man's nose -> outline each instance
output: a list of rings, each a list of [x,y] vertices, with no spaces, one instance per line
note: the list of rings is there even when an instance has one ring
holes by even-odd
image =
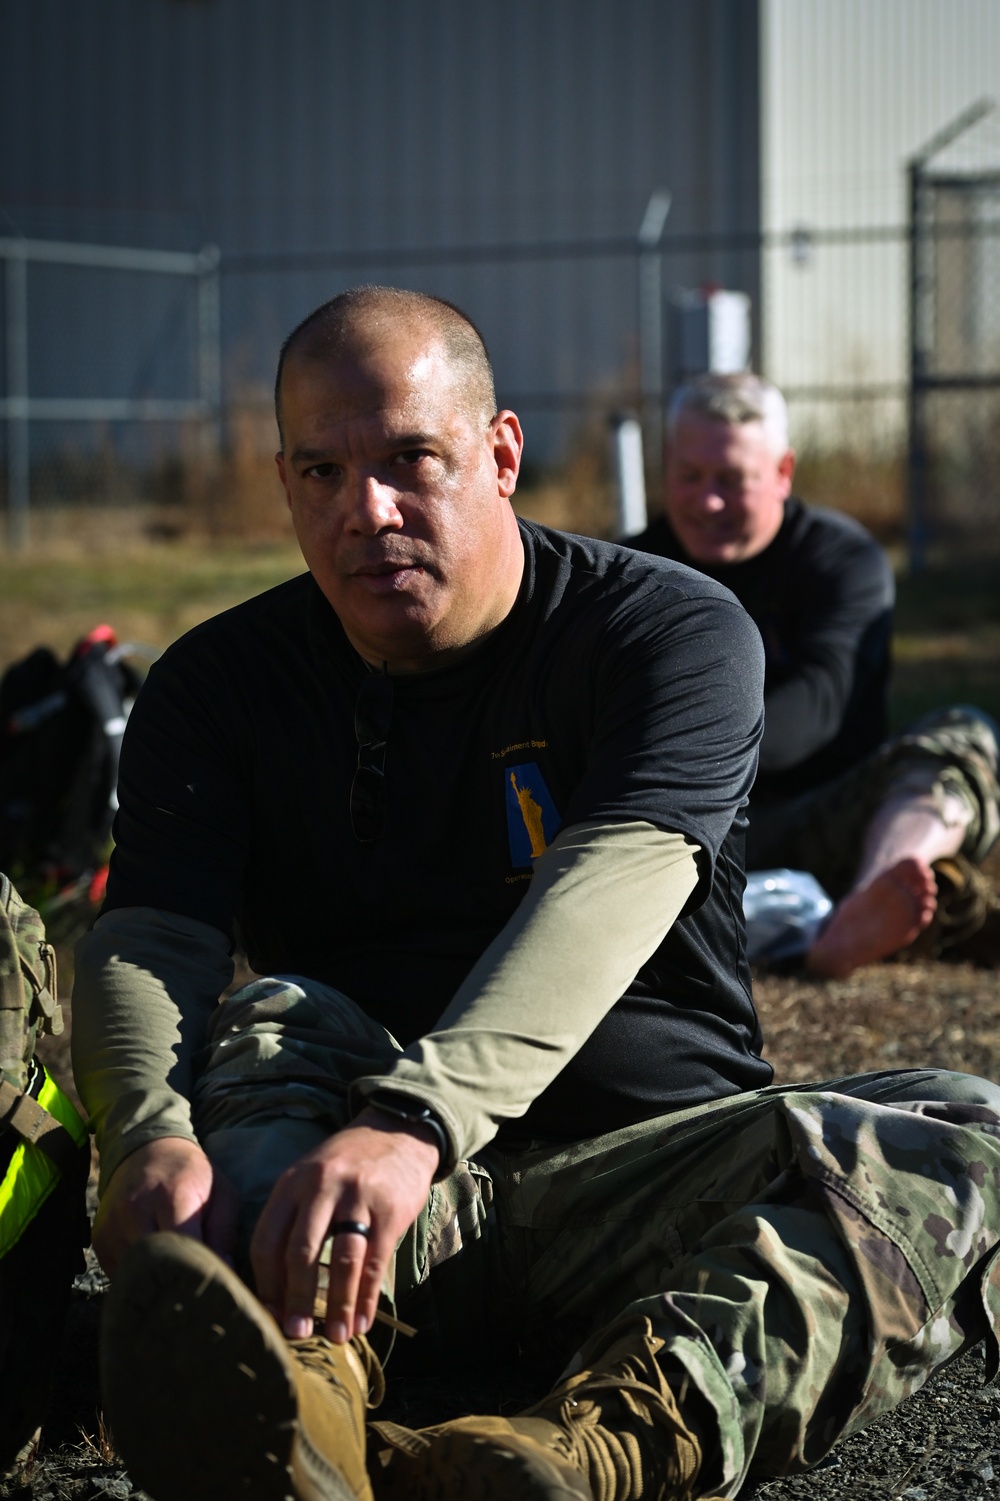
[[[353,488],[352,504],[349,522],[350,527],[366,535],[374,535],[386,529],[399,529],[403,524],[403,518],[398,506],[395,488],[371,474],[359,476]]]
[[[715,515],[725,510],[726,506],[726,501],[719,488],[709,482],[701,488],[698,499],[700,504],[707,513]]]

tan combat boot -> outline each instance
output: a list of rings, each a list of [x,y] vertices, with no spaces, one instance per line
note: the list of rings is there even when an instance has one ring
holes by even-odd
[[[370,1389],[376,1406],[385,1388],[379,1363],[364,1338],[339,1347],[321,1338],[287,1342],[273,1318],[229,1267],[202,1243],[166,1231],[143,1239],[126,1254],[107,1294],[101,1337],[101,1386],[112,1437],[134,1482],[160,1501],[373,1501],[365,1463],[365,1422]]]
[[[931,922],[904,954],[922,957],[943,958],[974,963],[984,967],[1000,967],[1000,895],[979,869],[965,857],[960,854],[936,860],[932,866],[937,886],[937,907]]]
[[[450,1497],[472,1501],[641,1501],[711,1501],[697,1484],[702,1459],[700,1442],[687,1426],[655,1357],[664,1342],[654,1335],[648,1319],[638,1316],[625,1319],[598,1334],[580,1353],[585,1368],[561,1382],[546,1398],[516,1418],[470,1417],[415,1432],[384,1421],[371,1425],[380,1440],[371,1471],[377,1501],[440,1501]]]

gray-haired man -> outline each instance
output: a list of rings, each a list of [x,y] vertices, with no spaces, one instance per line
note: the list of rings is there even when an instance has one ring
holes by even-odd
[[[817,975],[840,976],[911,944],[935,917],[940,897],[966,901],[977,877],[968,862],[981,861],[999,833],[996,728],[986,716],[965,706],[935,713],[892,740],[886,730],[894,581],[888,559],[866,530],[846,515],[805,505],[791,494],[795,457],[789,444],[787,408],[778,388],[750,373],[706,376],[678,390],[670,407],[664,511],[631,545],[691,565],[728,586],[757,624],[765,646],[765,725],[748,829],[747,869],[788,866],[810,870],[837,901],[833,915],[808,954],[807,964]]]

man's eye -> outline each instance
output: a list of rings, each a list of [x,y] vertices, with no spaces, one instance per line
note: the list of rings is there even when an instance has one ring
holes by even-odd
[[[305,477],[313,477],[323,479],[331,477],[334,474],[336,467],[332,462],[323,462],[309,467],[304,471]]]
[[[421,448],[415,448],[402,451],[396,455],[396,461],[406,465],[415,465],[428,456],[428,451]]]

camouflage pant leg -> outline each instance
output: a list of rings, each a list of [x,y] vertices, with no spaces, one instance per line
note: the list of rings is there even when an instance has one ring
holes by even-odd
[[[348,1123],[348,1089],[353,1079],[386,1068],[400,1050],[394,1039],[343,993],[307,978],[283,976],[256,979],[221,1003],[213,1017],[208,1040],[197,1062],[192,1112],[196,1132],[212,1163],[234,1183],[240,1196],[237,1264],[250,1282],[249,1245],[255,1224],[276,1180],[290,1164]],[[470,1295],[482,1303],[484,1270],[474,1250],[482,1250],[490,1200],[489,1181],[481,1169],[460,1162],[446,1180],[433,1186],[426,1209],[398,1247],[385,1296],[404,1301],[427,1280],[431,1267],[466,1246]]]
[[[878,809],[897,796],[929,797],[949,822],[953,816],[948,801],[956,800],[969,821],[960,852],[975,863],[983,860],[1000,833],[1000,785],[998,781],[998,728],[989,717],[973,707],[955,706],[925,715],[904,733],[887,740],[875,753],[832,782],[787,800],[751,808],[747,850],[748,870],[785,866],[811,871],[831,896],[838,900],[851,886],[860,860],[865,831]]]
[[[997,1347],[993,1326],[1000,1318],[1000,1272],[992,1261],[1000,1235],[1000,1089],[981,1080],[926,1071],[865,1076],[791,1089],[774,1088],[695,1109],[563,1150],[522,1154],[497,1188],[497,1222],[524,1293],[528,1339],[569,1341],[629,1313],[643,1313],[664,1342],[663,1367],[705,1440],[713,1464],[703,1483],[732,1495],[749,1473],[780,1474],[812,1466],[844,1435],[897,1404],[945,1360],[988,1333],[994,1371]]]
[[[425,1327],[418,1359],[443,1355],[451,1366],[494,1355],[493,1333],[504,1326],[509,1340],[549,1358],[630,1311],[644,1313],[664,1340],[664,1369],[686,1390],[685,1407],[705,1433],[715,1468],[705,1483],[733,1492],[748,1472],[776,1473],[812,1465],[840,1437],[895,1404],[942,1362],[1000,1322],[1000,1274],[990,1262],[1000,1228],[1000,1090],[981,1081],[927,1071],[884,1074],[791,1089],[775,1088],[688,1110],[571,1147],[483,1153],[483,1165],[463,1164],[440,1186],[396,1253],[395,1290],[401,1313]],[[245,1238],[275,1178],[287,1163],[345,1123],[349,1078],[394,1056],[393,1040],[339,993],[305,982],[257,981],[222,1006],[199,1073],[195,1123],[209,1153],[246,1196]]]

